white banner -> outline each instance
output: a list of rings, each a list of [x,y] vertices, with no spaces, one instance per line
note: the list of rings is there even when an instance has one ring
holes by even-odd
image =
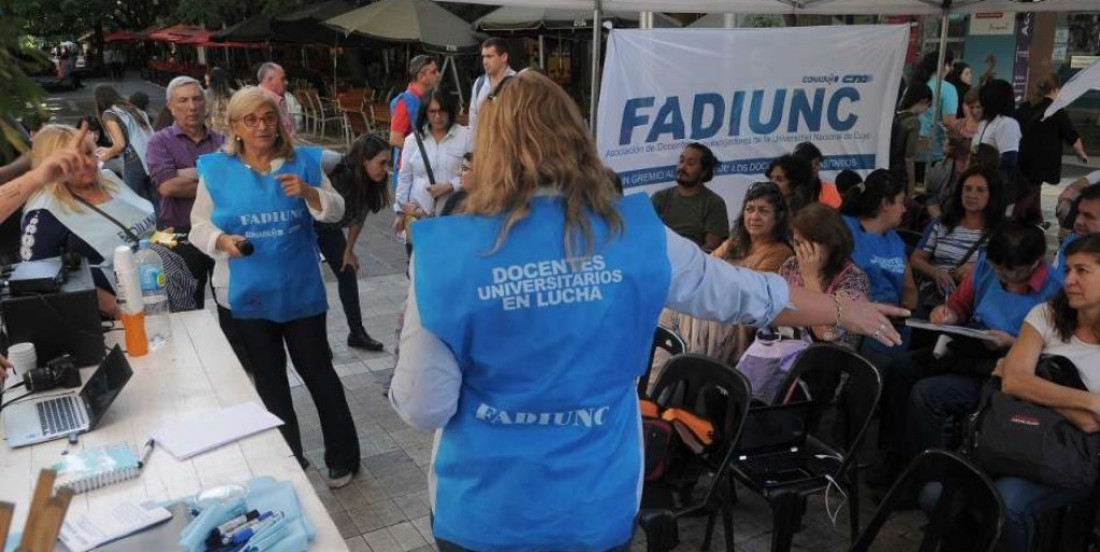
[[[644,191],[650,194],[673,183],[679,154],[686,144],[699,141],[712,149],[720,162],[710,187],[724,197],[734,221],[746,186],[753,181],[766,180],[764,173],[769,162],[805,140],[813,143],[827,156],[821,170],[829,175],[844,169],[865,171],[888,165],[890,133],[910,31],[907,25],[889,26],[849,26],[760,29],[681,29],[613,30],[610,35],[598,109],[597,142],[603,160],[619,174],[628,193]]]

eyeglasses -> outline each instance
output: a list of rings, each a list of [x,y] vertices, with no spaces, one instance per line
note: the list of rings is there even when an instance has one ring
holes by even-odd
[[[257,128],[260,122],[262,121],[266,127],[273,127],[279,122],[279,118],[277,114],[272,112],[264,115],[262,117],[251,114],[247,115],[241,119],[240,119],[247,128]]]
[[[502,90],[507,82],[511,80],[514,76],[506,76],[496,87],[491,90],[487,97],[488,100],[494,102],[499,95]]]

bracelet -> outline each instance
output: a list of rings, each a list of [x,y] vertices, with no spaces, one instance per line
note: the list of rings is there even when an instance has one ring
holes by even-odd
[[[842,321],[843,309],[838,293],[831,294],[834,304],[836,308],[836,320],[833,326],[833,331],[840,332],[840,326]]]

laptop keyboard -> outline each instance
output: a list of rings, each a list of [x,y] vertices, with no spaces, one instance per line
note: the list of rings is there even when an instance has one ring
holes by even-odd
[[[55,435],[61,433],[66,433],[80,427],[80,417],[77,412],[75,404],[75,396],[64,396],[45,401],[41,401],[36,404],[41,424],[43,435]]]
[[[747,458],[739,462],[751,471],[762,474],[784,472],[803,468],[804,463],[798,455],[793,453],[786,453],[782,454],[769,455]]]

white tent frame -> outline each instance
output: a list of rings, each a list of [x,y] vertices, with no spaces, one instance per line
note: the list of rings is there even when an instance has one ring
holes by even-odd
[[[555,0],[554,8],[594,10],[594,21],[602,21],[603,10],[622,12],[685,12],[714,13],[843,15],[850,14],[897,15],[939,15],[941,19],[938,67],[943,67],[945,59],[948,20],[951,13],[967,14],[981,12],[1043,12],[1096,11],[1096,0],[1039,0],[1034,2],[1014,0]],[[596,107],[598,102],[601,46],[601,26],[593,25],[593,53],[590,116],[591,133],[595,136]],[[544,7],[547,0],[462,0],[468,3],[508,6]],[[939,87],[934,87],[934,121],[939,119]]]

